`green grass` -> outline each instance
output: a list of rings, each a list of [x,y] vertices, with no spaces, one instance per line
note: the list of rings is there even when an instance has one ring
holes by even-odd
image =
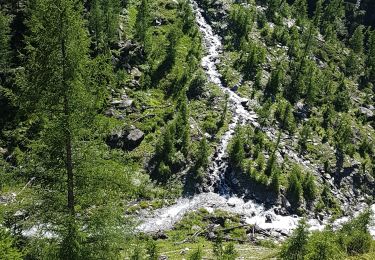
[[[200,246],[203,251],[203,257],[206,259],[215,259],[215,255],[214,257],[212,242],[203,239],[199,239],[196,243],[186,243],[178,245],[171,243],[166,241],[158,242],[159,251],[161,255],[165,255],[170,259],[174,259],[179,260],[186,259],[188,255],[195,250]],[[238,259],[275,259],[275,255],[277,254],[278,250],[274,248],[270,248],[248,244],[236,244],[235,247],[238,254]]]

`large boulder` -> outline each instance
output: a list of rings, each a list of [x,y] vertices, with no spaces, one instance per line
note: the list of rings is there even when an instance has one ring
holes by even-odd
[[[126,137],[126,143],[127,149],[133,150],[134,149],[139,146],[142,141],[143,141],[144,137],[144,133],[140,130],[136,128],[130,130]]]
[[[118,130],[112,133],[107,139],[107,143],[111,148],[116,149],[120,149],[124,150],[131,151],[138,147],[140,145],[144,138],[144,133],[140,130],[133,126],[129,127],[131,128]]]
[[[373,108],[374,107],[369,106],[371,107],[369,108],[365,107],[359,107],[359,111],[361,115],[365,116],[367,119],[368,120],[373,120],[374,118],[374,110],[370,108]]]

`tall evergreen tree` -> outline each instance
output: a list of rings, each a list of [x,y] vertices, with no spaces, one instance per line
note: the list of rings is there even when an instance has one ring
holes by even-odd
[[[96,77],[106,76],[99,61],[90,61],[89,56],[89,38],[82,15],[83,7],[79,0],[35,0],[30,10],[31,17],[28,23],[30,35],[27,39],[27,47],[29,58],[27,65],[27,75],[28,83],[23,86],[23,99],[24,109],[28,109],[31,118],[38,118],[39,131],[31,145],[31,158],[28,162],[37,170],[29,171],[37,176],[36,182],[43,188],[39,189],[44,209],[40,209],[41,219],[50,224],[55,233],[59,229],[59,235],[62,239],[60,246],[60,259],[82,259],[83,252],[91,257],[95,254],[100,258],[106,255],[111,258],[115,256],[119,250],[110,238],[114,238],[115,229],[106,229],[109,222],[120,227],[122,224],[118,223],[121,219],[109,198],[121,188],[109,187],[108,178],[119,183],[126,183],[119,180],[121,174],[114,175],[112,164],[102,166],[107,162],[101,158],[106,150],[95,141],[98,107],[104,103],[105,91]],[[88,232],[92,240],[83,242],[82,232]],[[95,239],[103,240],[102,244],[91,245]],[[84,216],[85,227],[82,231],[82,216]],[[102,203],[107,202],[99,207],[96,203]],[[93,73],[90,69],[97,69]],[[104,185],[107,191],[103,192]]]
[[[89,23],[89,28],[91,33],[93,37],[93,42],[95,46],[96,51],[108,50],[111,43],[117,40],[117,33],[119,24],[119,20],[120,4],[119,0],[106,0],[108,1],[100,0],[90,0]]]
[[[15,246],[15,241],[13,237],[2,227],[0,227],[0,259],[8,260],[20,260],[24,258],[22,258],[22,254]]]
[[[229,155],[232,166],[237,169],[241,169],[242,164],[245,157],[245,154],[243,144],[243,138],[242,131],[239,127],[238,129],[237,127],[233,142],[231,146],[231,148],[229,152]]]
[[[186,156],[187,156],[189,152],[190,138],[190,134],[189,113],[188,106],[187,102],[188,102],[185,92],[183,91],[184,92],[180,98],[179,97],[178,106],[178,114],[176,124],[176,138],[179,145],[179,150]]]
[[[303,218],[299,223],[297,228],[293,233],[291,237],[287,240],[282,249],[280,255],[281,259],[288,260],[303,260],[307,249],[308,239],[309,234],[308,227],[307,223]]]
[[[359,54],[363,53],[364,39],[363,26],[359,25],[354,32],[352,37],[351,37],[349,42],[352,49],[355,53]]]
[[[6,124],[10,122],[13,114],[13,104],[12,99],[13,101],[14,96],[9,88],[7,80],[9,75],[7,75],[9,71],[10,63],[10,30],[9,26],[10,20],[8,16],[0,10],[0,132],[2,131]]]
[[[349,91],[344,79],[342,79],[336,92],[334,106],[335,104],[336,111],[341,112],[348,112],[348,111],[350,108],[351,103]]]
[[[10,51],[9,47],[10,37],[10,27],[9,29],[10,20],[8,16],[6,15],[0,10],[0,73],[4,71],[5,68],[9,66],[9,57]]]
[[[135,39],[142,43],[143,44],[145,44],[146,39],[147,31],[150,26],[150,4],[148,0],[141,0],[141,2],[139,6],[138,7],[138,11],[136,20],[135,31],[136,29],[135,35]]]
[[[331,39],[337,36],[337,34],[344,25],[343,23],[343,19],[345,16],[345,12],[344,1],[342,0],[331,0],[325,7],[323,14],[321,28],[322,28],[325,35],[326,36]]]
[[[297,0],[293,3],[294,15],[297,17],[303,19],[307,18],[307,4],[306,0]]]
[[[278,66],[276,69],[271,72],[271,75],[268,83],[265,90],[266,94],[266,95],[273,96],[274,96],[280,92],[285,77],[285,73],[281,66]]]
[[[322,14],[323,10],[323,0],[316,0],[314,15],[314,24],[315,26],[319,26],[319,24],[320,24],[323,13]]]
[[[367,74],[368,79],[374,86],[375,84],[375,31],[371,31],[369,36],[368,45],[368,53],[366,62]]]
[[[209,154],[207,141],[205,136],[203,136],[200,142],[198,153],[197,163],[196,163],[198,168],[200,167],[204,167],[202,168],[205,169],[208,167],[209,163],[208,158]]]

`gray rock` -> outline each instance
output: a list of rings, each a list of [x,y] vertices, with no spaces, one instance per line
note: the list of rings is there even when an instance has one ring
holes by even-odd
[[[285,209],[286,207],[287,209],[291,207],[291,205],[287,198],[285,196],[281,196],[282,205]]]
[[[359,109],[360,113],[364,115],[368,118],[372,118],[374,116],[374,112],[370,109],[365,107],[359,107]]]
[[[110,109],[106,110],[104,114],[109,117],[114,117],[115,116],[115,112],[113,108],[108,108]]]
[[[5,148],[0,147],[0,156],[5,156],[8,152],[9,151]]]
[[[265,217],[265,222],[268,223],[272,223],[273,220],[273,216],[271,214],[267,214]]]
[[[144,132],[136,128],[135,128],[131,130],[130,131],[126,138],[127,144],[126,143],[127,149],[128,149],[132,150],[139,146],[142,141],[143,141],[144,137]]]
[[[207,238],[210,240],[216,239],[216,236],[214,232],[210,232],[207,234]]]
[[[201,227],[197,225],[194,225],[190,228],[195,231],[201,230]]]
[[[163,232],[161,231],[159,231],[153,235],[153,238],[156,239],[161,239],[165,240],[163,239],[168,239],[168,236]]]
[[[133,68],[131,72],[131,74],[135,80],[139,80],[140,79],[142,75],[141,71],[137,68]]]
[[[243,100],[241,103],[242,106],[247,110],[249,110],[249,104],[250,106],[249,100]]]
[[[186,247],[187,248],[185,248],[180,251],[180,255],[186,255],[187,253],[187,251],[188,253],[190,249]]]
[[[111,106],[116,107],[114,108],[122,110],[130,107],[133,105],[133,100],[129,99],[124,99],[120,100],[114,100],[111,102]]]
[[[112,149],[117,148],[130,151],[133,150],[140,145],[144,138],[144,133],[140,130],[133,126],[129,129],[126,129],[118,130],[112,133],[107,139],[107,143]]]

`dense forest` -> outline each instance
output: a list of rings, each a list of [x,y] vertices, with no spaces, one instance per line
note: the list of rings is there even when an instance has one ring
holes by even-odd
[[[375,39],[375,0],[34,0],[0,0],[0,259],[10,260],[25,259],[152,259],[284,259],[288,260],[375,259]]]

